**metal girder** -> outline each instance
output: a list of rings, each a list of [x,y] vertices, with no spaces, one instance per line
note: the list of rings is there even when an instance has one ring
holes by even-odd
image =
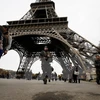
[[[94,66],[90,64],[90,60],[93,64],[93,58],[95,54],[96,53],[97,53],[98,48],[94,45],[85,39],[81,36],[76,33],[68,28],[67,29],[67,24],[63,24],[61,23],[56,25],[54,24],[42,25],[38,25],[34,26],[36,25],[31,26],[33,25],[29,26],[19,26],[11,27],[9,30],[10,35],[13,37],[28,35],[41,35],[54,38],[60,40],[60,42],[63,38],[64,41],[62,42],[68,42],[69,45],[70,43],[70,45],[75,51],[76,52],[77,52],[79,56],[83,63],[84,61],[85,63],[85,67],[86,65],[89,66]]]
[[[37,15],[40,11],[46,14],[45,15],[44,17],[47,18],[51,18],[58,17],[55,11],[54,7],[54,3],[50,0],[42,0],[37,3],[30,4],[32,5],[31,8],[20,20],[26,20],[38,18]],[[47,2],[49,3],[45,3],[41,5],[40,4],[39,2]],[[43,16],[42,14],[41,17]]]
[[[100,52],[100,49],[90,42],[75,32],[68,28],[64,30],[56,30],[70,43],[73,47],[74,48],[80,53],[81,57],[85,62],[86,60],[86,63],[91,63],[91,66],[94,66],[92,65],[94,61],[94,57],[96,53],[97,55],[99,50]]]
[[[52,0],[36,0],[36,2],[45,2],[50,1]]]
[[[38,48],[37,50],[37,46],[40,46],[41,49],[41,46],[39,45],[45,46],[42,44],[46,44],[53,48],[51,50],[53,56],[61,65],[65,73],[66,72],[73,70],[70,67],[70,62],[72,62],[74,66],[77,66],[78,65],[81,71],[85,70],[85,73],[88,67],[90,68],[93,67],[94,61],[94,57],[99,51],[100,53],[100,49],[84,38],[69,28],[68,29],[68,24],[67,17],[58,17],[55,11],[55,5],[53,1],[49,0],[39,0],[34,3],[30,4],[31,8],[20,20],[16,21],[9,21],[7,26],[9,29],[9,34],[12,36],[13,40],[11,49],[15,49],[20,50],[18,51],[23,53],[21,55],[20,53],[21,59],[18,70],[23,70],[24,68],[24,72],[27,70],[29,70],[33,63],[38,59],[39,59],[39,55],[41,51]],[[34,51],[34,48],[36,48],[37,51]],[[60,43],[58,44],[56,46],[56,43]],[[59,49],[58,51],[57,53],[57,49]],[[34,45],[32,46],[29,45]],[[22,40],[23,38],[23,42]]]
[[[53,28],[49,28],[41,29],[42,30],[38,29],[34,29],[34,26],[32,29],[34,30],[29,31],[31,30],[29,28],[27,25],[27,30],[26,30],[23,28],[22,30],[18,30],[15,32],[14,32],[10,30],[9,32],[13,37],[27,35],[41,35],[54,38],[60,41],[66,45],[77,55],[79,60],[82,64],[82,66],[84,66],[81,58],[80,57],[79,53],[72,47],[73,46],[69,44],[67,40],[62,37],[58,32],[56,32],[58,31]],[[85,67],[84,68],[85,70]]]
[[[24,54],[20,54],[20,61],[19,66],[16,73],[18,76],[20,73],[21,77],[21,78],[25,78],[25,76],[24,76],[26,72],[28,72],[30,69],[33,63],[33,59],[34,59],[32,54],[29,54],[25,52]]]

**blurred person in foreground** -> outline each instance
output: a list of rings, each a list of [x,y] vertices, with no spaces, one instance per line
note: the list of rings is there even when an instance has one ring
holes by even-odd
[[[3,55],[7,54],[7,53],[11,46],[12,41],[12,37],[9,35],[8,30],[8,29],[2,26],[0,26],[0,59]]]
[[[97,84],[99,84],[100,86],[100,55],[96,55],[96,58],[94,64],[95,64],[96,72],[96,80]]]
[[[50,52],[49,51],[47,46],[45,46],[43,52],[42,50],[40,56],[41,62],[41,66],[43,73],[42,77],[43,75],[43,80],[44,84],[47,84],[47,79],[48,79],[50,83],[51,78],[51,74],[53,70],[53,68],[52,68],[50,63],[52,62],[52,57]]]

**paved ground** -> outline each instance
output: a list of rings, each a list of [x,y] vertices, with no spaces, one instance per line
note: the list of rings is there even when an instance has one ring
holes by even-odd
[[[79,84],[80,83],[75,84],[77,83],[71,83],[60,81],[55,82],[51,82],[46,85],[44,85],[42,81],[32,80],[31,81],[25,80],[7,79],[9,80],[5,79],[0,79],[0,100],[100,100],[100,85],[98,85],[94,82],[83,82],[83,81]]]

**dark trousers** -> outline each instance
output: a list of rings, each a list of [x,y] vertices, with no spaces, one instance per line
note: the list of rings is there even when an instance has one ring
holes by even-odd
[[[3,50],[1,48],[0,51],[0,59],[2,55],[3,54]]]
[[[73,75],[73,79],[74,83],[77,83],[77,78],[78,76],[77,75]]]
[[[97,76],[96,80],[97,84],[100,84],[100,68],[97,68],[96,71],[96,76]]]

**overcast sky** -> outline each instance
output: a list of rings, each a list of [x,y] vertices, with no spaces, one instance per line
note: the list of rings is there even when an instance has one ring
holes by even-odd
[[[100,0],[53,0],[55,3],[56,9],[55,9],[58,16],[61,17],[68,17],[68,22],[69,22],[68,26],[74,31],[83,37],[88,40],[92,43],[97,46],[99,44],[100,38]],[[7,21],[18,20],[30,9],[30,4],[36,1],[37,0],[0,0],[0,24],[3,25],[7,24]],[[3,57],[2,58],[0,61],[0,68],[10,69],[17,70],[19,62],[19,58],[18,54],[14,51],[9,51],[7,55]]]

